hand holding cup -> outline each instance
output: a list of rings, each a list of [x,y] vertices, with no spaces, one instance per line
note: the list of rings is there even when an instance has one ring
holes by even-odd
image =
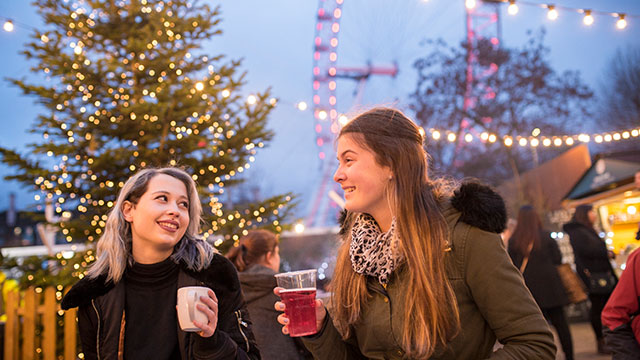
[[[277,321],[283,326],[282,333],[289,336],[289,324],[290,320],[286,313],[286,307],[285,303],[281,301],[277,301],[273,307],[278,311],[284,312],[277,317]],[[316,299],[315,302],[316,327],[315,334],[321,329],[323,323],[326,316],[326,310],[323,303],[322,299]],[[281,297],[280,292],[285,288],[277,287],[274,290],[274,294]]]
[[[275,304],[275,310],[286,312],[278,317],[279,324],[285,325],[282,330],[284,334],[288,334],[293,337],[311,335],[318,332],[326,315],[326,311],[321,301],[316,299],[316,276],[317,270],[314,269],[310,270],[304,270],[285,273],[275,275],[278,286],[274,289],[274,293],[282,299]]]
[[[217,325],[218,317],[218,300],[213,290],[206,287],[196,286],[178,288],[177,307],[178,319],[182,330],[188,332],[196,332],[203,337],[211,337],[214,333]]]

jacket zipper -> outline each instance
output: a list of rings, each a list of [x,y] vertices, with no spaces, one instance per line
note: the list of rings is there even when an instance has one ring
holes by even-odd
[[[247,328],[247,323],[242,320],[241,310],[238,310],[234,312],[236,316],[238,321],[238,328],[244,339],[246,344],[246,350],[248,354],[250,350],[249,342],[247,337],[242,329],[243,326]]]
[[[97,359],[100,360],[100,349],[99,345],[100,335],[100,316],[95,304],[94,299],[91,300],[92,306],[96,314],[98,320],[97,323],[96,343],[96,351]]]

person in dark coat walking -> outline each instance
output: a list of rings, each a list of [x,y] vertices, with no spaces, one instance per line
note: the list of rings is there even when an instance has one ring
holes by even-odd
[[[311,355],[306,349],[299,339],[292,338],[281,333],[279,325],[276,320],[279,312],[274,309],[273,304],[279,299],[273,292],[276,282],[274,275],[278,272],[280,265],[278,238],[274,233],[264,230],[252,230],[245,236],[241,238],[237,246],[232,248],[226,255],[235,266],[238,271],[241,285],[253,323],[253,330],[263,360],[291,360],[312,359]]]
[[[571,221],[564,225],[563,229],[569,235],[574,254],[577,272],[587,287],[591,304],[590,319],[597,341],[599,354],[611,354],[605,345],[602,330],[601,313],[614,288],[617,278],[609,261],[612,255],[607,249],[605,243],[598,235],[593,226],[596,220],[596,214],[591,205],[580,205],[576,209]],[[592,286],[591,278],[597,274],[606,274],[611,280],[606,288],[597,289]]]
[[[516,228],[510,238],[508,245],[509,254],[515,266],[521,270],[526,284],[544,315],[556,329],[565,355],[566,360],[573,360],[573,348],[571,335],[563,307],[569,303],[564,287],[555,266],[561,264],[562,256],[557,244],[542,227],[540,219],[532,206],[522,206],[519,211]]]

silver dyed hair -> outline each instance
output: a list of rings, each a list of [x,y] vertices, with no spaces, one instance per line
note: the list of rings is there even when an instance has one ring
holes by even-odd
[[[89,278],[95,278],[103,274],[107,274],[107,280],[116,283],[120,281],[127,265],[133,265],[131,225],[125,219],[122,209],[124,202],[128,200],[136,205],[142,196],[147,190],[149,181],[158,174],[163,174],[171,176],[183,182],[186,188],[189,201],[189,223],[183,238],[177,243],[171,256],[172,260],[177,263],[183,262],[190,270],[202,270],[209,265],[217,251],[199,236],[202,209],[195,182],[188,173],[181,169],[172,167],[154,168],[141,170],[128,179],[120,192],[113,210],[109,213],[104,232],[97,244],[96,261],[88,271]]]

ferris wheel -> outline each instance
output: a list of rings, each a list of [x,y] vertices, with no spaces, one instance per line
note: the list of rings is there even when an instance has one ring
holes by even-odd
[[[320,163],[320,176],[305,223],[309,226],[323,226],[335,224],[340,207],[341,188],[331,180],[337,165],[334,144],[335,138],[350,115],[376,104],[392,105],[401,109],[407,104],[409,95],[416,85],[416,73],[412,68],[413,62],[426,51],[420,44],[425,38],[434,36],[448,24],[445,19],[437,17],[433,7],[423,0],[390,1],[386,0],[319,0],[316,14],[315,35],[313,41],[313,92],[312,107],[314,118],[315,139]],[[438,5],[440,11],[445,7],[449,10],[448,2],[443,2]]]

